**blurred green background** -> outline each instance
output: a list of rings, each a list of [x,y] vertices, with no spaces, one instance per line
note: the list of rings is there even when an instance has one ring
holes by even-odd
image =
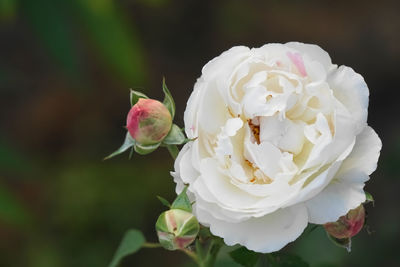
[[[218,1],[126,0],[0,0],[0,266],[56,267],[71,266],[107,266],[126,229],[135,228],[143,230],[148,240],[155,241],[154,223],[163,207],[154,196],[159,194],[170,200],[174,199],[174,183],[169,175],[173,162],[166,151],[161,149],[147,157],[136,155],[128,161],[128,153],[103,163],[102,158],[121,145],[126,131],[122,128],[129,108],[129,88],[136,88],[155,98],[162,98],[161,83],[163,74],[177,103],[177,123],[183,126],[183,112],[194,83],[205,63],[232,46],[241,44],[254,47],[270,42],[302,41],[318,44],[329,52],[334,63],[351,66],[365,77],[370,89],[369,123],[381,137],[384,145],[378,168],[366,188],[376,199],[375,209],[368,205],[370,236],[365,230],[353,240],[353,251],[349,254],[331,243],[320,228],[285,249],[300,255],[313,266],[400,266],[400,257],[397,251],[400,234],[399,190],[400,186],[400,144],[399,103],[400,21],[398,1],[322,1],[300,0],[250,1],[228,0]],[[144,249],[123,261],[122,266],[188,266],[189,260],[179,252]],[[219,266],[234,266],[222,253]]]

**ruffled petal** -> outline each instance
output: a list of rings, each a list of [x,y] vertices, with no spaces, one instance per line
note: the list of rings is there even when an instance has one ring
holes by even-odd
[[[382,144],[379,138],[372,128],[367,127],[357,136],[355,145],[352,151],[344,161],[342,165],[329,185],[320,193],[315,197],[306,202],[307,207],[310,215],[310,222],[320,224],[336,221],[341,216],[345,214],[351,209],[355,208],[365,201],[364,184],[369,178],[369,176],[376,168]]]
[[[210,230],[214,235],[222,237],[227,245],[231,245],[240,244],[245,246],[249,249],[257,252],[268,253],[280,250],[284,246],[298,238],[308,224],[308,217],[307,210],[304,205],[300,204],[287,208],[278,210],[272,213],[259,218],[253,218],[237,223],[229,222],[217,219],[209,214],[207,210],[199,206],[195,206],[195,213],[199,221],[206,226],[210,226]]]

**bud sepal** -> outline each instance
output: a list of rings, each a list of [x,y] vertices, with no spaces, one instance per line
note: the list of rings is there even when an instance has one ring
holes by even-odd
[[[162,213],[159,217],[156,223],[156,229],[160,244],[166,249],[171,250],[184,249],[188,246],[195,240],[200,229],[199,224],[195,216],[191,213],[184,210],[178,209],[172,209]]]

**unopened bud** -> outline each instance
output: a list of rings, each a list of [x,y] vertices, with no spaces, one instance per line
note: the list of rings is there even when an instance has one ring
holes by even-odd
[[[364,224],[365,218],[365,211],[363,205],[362,205],[350,211],[345,215],[341,217],[335,222],[326,223],[324,226],[325,230],[332,236],[338,239],[350,238],[356,235],[362,228]]]
[[[132,107],[128,114],[127,119],[127,125],[126,127],[130,134],[132,138],[142,145],[150,145],[158,143],[162,141],[166,136],[170,130],[172,125],[172,118],[170,113],[166,107],[160,102],[156,100],[150,99],[140,98],[138,102]]]
[[[161,214],[158,219],[156,223],[156,229],[160,244],[165,248],[169,250],[183,249],[190,245],[196,238],[200,228],[199,224],[195,216],[189,212],[183,210],[177,209],[171,209]]]

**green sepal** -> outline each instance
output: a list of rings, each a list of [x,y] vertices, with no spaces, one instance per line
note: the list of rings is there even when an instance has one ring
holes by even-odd
[[[161,143],[159,143],[151,145],[147,145],[145,146],[138,143],[137,142],[134,146],[134,148],[135,152],[141,155],[146,155],[154,151],[159,147]]]
[[[131,106],[133,106],[137,103],[140,98],[143,98],[148,99],[148,97],[144,94],[138,91],[136,91],[132,89],[130,91],[130,98]]]
[[[347,238],[339,239],[334,237],[328,233],[327,232],[328,237],[332,243],[336,245],[337,246],[344,248],[349,252],[351,252],[351,238]]]
[[[145,242],[145,238],[141,232],[137,230],[133,229],[131,229],[126,232],[115,254],[114,255],[112,260],[108,267],[117,267],[121,260],[125,257],[138,251],[142,246]]]
[[[169,208],[171,207],[171,205],[169,201],[162,197],[161,196],[157,196],[158,200],[164,205]]]
[[[162,88],[165,95],[163,102],[164,105],[166,106],[170,113],[173,120],[175,113],[175,105],[174,100],[170,92],[167,87],[166,83],[165,82],[165,78],[163,78]]]
[[[244,247],[240,247],[230,252],[229,253],[230,257],[237,263],[245,267],[251,267],[255,266],[259,259],[260,255],[259,253],[249,250]]]
[[[130,136],[129,132],[127,132],[124,142],[120,148],[103,159],[105,160],[109,159],[124,152],[130,148],[134,146],[135,146],[136,143],[134,139]]]
[[[371,201],[374,206],[374,199],[372,195],[368,192],[364,191],[366,192],[364,192],[366,197],[365,203],[370,203]]]
[[[184,134],[180,128],[177,125],[173,124],[168,134],[163,140],[163,144],[170,145],[179,145],[185,143],[186,139],[185,135]]]
[[[188,212],[192,212],[192,207],[189,199],[186,193],[187,189],[187,186],[186,186],[183,191],[179,194],[172,204],[171,207],[171,209],[180,209]]]

